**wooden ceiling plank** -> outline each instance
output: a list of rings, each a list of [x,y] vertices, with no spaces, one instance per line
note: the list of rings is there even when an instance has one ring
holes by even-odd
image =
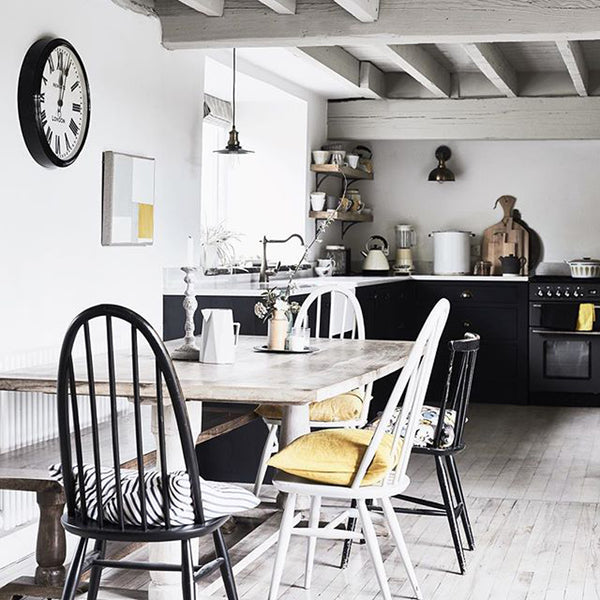
[[[268,47],[385,45],[400,44],[456,44],[489,42],[579,40],[600,39],[600,4],[587,0],[572,0],[566,8],[557,0],[504,0],[496,2],[467,2],[460,0],[380,0],[379,18],[372,22],[360,22],[330,0],[296,0],[297,14],[292,18],[275,14],[266,20],[264,8],[257,3],[254,9],[247,0],[228,0],[227,9],[221,19],[209,19],[174,0],[155,0],[155,10],[161,19],[163,43],[168,49],[236,47]]]
[[[377,21],[379,14],[379,8],[380,0],[334,0],[336,3],[353,16],[360,21],[365,23]]]
[[[497,47],[489,43],[481,43],[477,44],[464,44],[464,49],[476,65],[488,78],[497,88],[501,92],[508,97],[516,97],[518,94],[518,89],[517,76],[516,72],[508,62]]]
[[[569,140],[600,139],[600,97],[585,97],[572,96],[559,98],[505,98],[429,100],[418,100],[410,99],[345,101],[329,103],[328,126],[328,139],[345,140],[411,140],[418,139],[437,140],[442,139],[475,140]]]
[[[258,0],[263,4],[277,13],[280,14],[292,15],[296,13],[296,0]]]
[[[566,66],[575,88],[577,92],[580,96],[588,96],[589,72],[580,43],[573,41],[565,40],[557,42],[557,47]]]
[[[425,50],[419,46],[415,45],[395,45],[383,47],[379,49],[383,52],[401,68],[437,97],[442,98],[449,98],[451,91],[451,84],[450,73],[441,65]]]
[[[183,4],[207,16],[222,16],[224,9],[224,0],[178,0]]]

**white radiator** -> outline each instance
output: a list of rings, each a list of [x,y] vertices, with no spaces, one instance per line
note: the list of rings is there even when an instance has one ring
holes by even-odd
[[[58,431],[55,396],[38,393],[0,392],[0,453],[5,453],[58,437]],[[0,535],[38,517],[38,511],[35,494],[27,492],[0,490]],[[58,364],[58,349],[44,349],[22,354],[0,357],[0,371],[6,371],[44,364]],[[88,426],[91,422],[89,403],[89,397],[82,395],[79,399],[81,427]],[[106,420],[109,416],[109,402],[99,397],[97,406],[99,421]],[[130,406],[126,399],[119,399],[119,411],[129,411]]]

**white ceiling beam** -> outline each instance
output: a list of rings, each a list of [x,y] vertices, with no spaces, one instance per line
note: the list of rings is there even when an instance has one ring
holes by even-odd
[[[291,15],[295,14],[296,10],[296,0],[258,0],[263,4],[279,14]]]
[[[466,43],[600,39],[600,3],[589,0],[570,0],[567,6],[559,0],[504,0],[496,2],[453,0],[380,0],[379,19],[366,23],[360,22],[330,0],[298,0],[295,17],[274,14],[266,20],[264,8],[247,0],[228,0],[227,9],[221,19],[209,19],[174,0],[155,0],[155,9],[161,18],[163,43],[167,48],[271,47],[379,45],[441,43],[461,44]]]
[[[507,98],[428,100],[403,99],[399,100],[368,100],[337,102],[330,102],[328,112],[328,138],[339,140],[410,140],[421,139],[434,140],[445,139],[468,140],[568,140],[600,139],[600,97],[586,97],[571,96],[567,98]]]
[[[379,15],[379,8],[380,0],[333,0],[341,7],[361,22],[373,22],[377,20]]]
[[[475,64],[501,93],[508,97],[516,97],[518,94],[518,85],[516,72],[506,59],[498,48],[488,43],[481,44],[466,44],[462,46]]]
[[[207,16],[222,16],[224,8],[224,0],[178,0],[183,4],[192,9]]]
[[[436,97],[443,98],[449,98],[451,90],[451,82],[450,73],[441,65],[425,50],[419,46],[413,45],[395,45],[391,46],[385,46],[377,49],[383,54],[416,80],[428,90]]]
[[[382,98],[385,88],[384,74],[378,69],[369,63],[362,63],[344,49],[337,47],[311,47],[309,48],[299,48],[291,50],[296,56],[300,56],[316,65],[330,76],[346,84],[350,84],[355,90],[350,89],[350,97],[365,98]]]
[[[581,96],[588,96],[589,75],[589,71],[579,42],[565,40],[557,42],[557,46],[577,92]]]
[[[386,78],[384,73],[374,65],[367,61],[360,62],[359,77],[359,86],[364,97],[375,99],[382,99],[386,97]]]

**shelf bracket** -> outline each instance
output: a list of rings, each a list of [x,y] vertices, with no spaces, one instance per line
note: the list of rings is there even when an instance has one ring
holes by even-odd
[[[341,228],[341,239],[343,240],[346,234],[351,227],[359,223],[361,221],[339,221]],[[315,219],[315,236],[317,235],[319,227],[319,222],[325,219]]]

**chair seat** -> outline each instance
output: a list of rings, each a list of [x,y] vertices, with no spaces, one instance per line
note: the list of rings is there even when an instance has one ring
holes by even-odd
[[[415,450],[418,448],[433,448],[436,430],[441,410],[437,407],[424,405],[421,410],[421,416],[416,428],[414,444]],[[445,412],[444,424],[439,449],[445,449],[451,447],[455,438],[456,410],[447,409]],[[395,411],[391,420],[387,428],[388,433],[392,433],[398,418],[399,418],[402,408],[398,407]],[[375,429],[379,421],[378,417],[366,427],[369,429]]]
[[[397,483],[387,482],[383,485],[362,486],[358,488],[319,483],[283,472],[278,472],[273,479],[273,485],[279,491],[285,493],[295,493],[301,495],[315,495],[329,498],[350,499],[374,499],[394,496],[403,493],[410,483],[409,477],[405,475],[401,477]]]
[[[154,542],[177,541],[197,538],[211,533],[223,525],[229,519],[228,515],[207,521],[204,525],[188,525],[170,528],[158,527],[150,527],[146,530],[128,525],[124,531],[117,525],[104,523],[101,528],[97,521],[89,520],[85,521],[79,517],[71,517],[64,515],[61,520],[66,531],[83,538],[100,539],[111,541],[136,542]]]
[[[202,488],[202,506],[206,522],[254,508],[260,503],[259,499],[249,491],[234,484],[201,480]],[[193,508],[189,475],[184,471],[168,472],[169,519],[171,526],[180,526],[197,525]],[[146,500],[146,522],[148,526],[159,528],[165,526],[162,497],[162,480],[160,472],[153,470],[146,470],[142,484],[142,493]],[[123,498],[124,523],[129,526],[141,526],[143,522],[140,494],[140,481],[137,471],[122,469],[120,479]],[[119,510],[114,468],[100,467],[100,488],[103,520],[110,523],[119,524]],[[91,465],[82,465],[85,484],[84,497],[88,516],[92,519],[99,519],[95,467]],[[73,467],[77,507],[81,510],[81,495],[79,487],[79,479],[76,475],[77,467]],[[50,470],[51,476],[62,484],[62,465],[51,465]]]
[[[362,412],[364,396],[364,390],[357,389],[319,402],[311,403],[309,407],[309,418],[311,422],[324,423],[344,422],[355,421],[359,419]],[[283,408],[278,405],[260,405],[255,412],[265,419],[271,422],[281,421]]]

